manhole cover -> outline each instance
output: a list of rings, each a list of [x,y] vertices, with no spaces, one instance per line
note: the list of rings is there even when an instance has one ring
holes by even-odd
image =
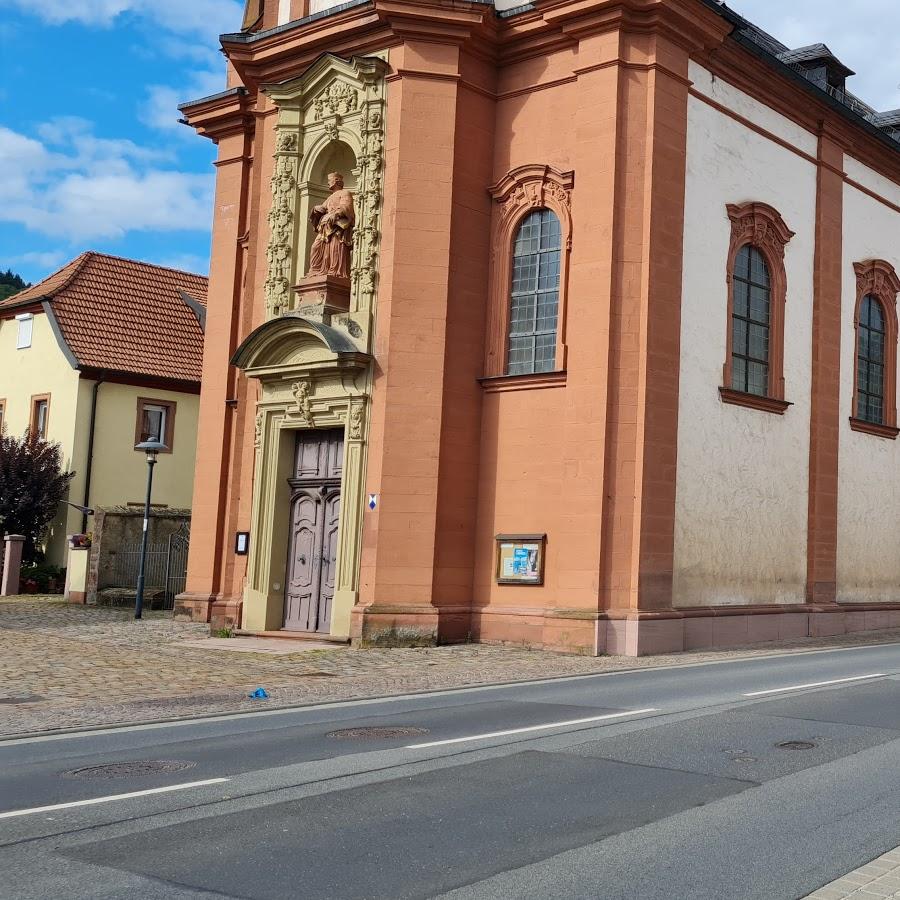
[[[65,777],[92,779],[112,779],[138,777],[177,772],[194,767],[197,763],[181,761],[161,760],[144,760],[86,767],[68,771],[63,773]]]
[[[428,729],[408,726],[397,726],[393,727],[363,727],[343,729],[328,733],[327,737],[344,740],[391,739],[405,737],[426,735],[430,733]]]
[[[816,745],[812,742],[806,741],[801,741],[788,741],[780,743],[775,746],[779,749],[790,750],[807,750],[814,749]]]

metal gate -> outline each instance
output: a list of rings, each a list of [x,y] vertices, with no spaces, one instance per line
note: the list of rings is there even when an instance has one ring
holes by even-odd
[[[186,583],[187,565],[190,536],[190,523],[184,523],[178,531],[169,536],[168,540],[165,577],[165,590],[164,609],[170,610],[174,608],[175,597],[184,591]]]

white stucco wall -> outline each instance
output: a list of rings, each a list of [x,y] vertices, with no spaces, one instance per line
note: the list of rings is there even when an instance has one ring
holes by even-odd
[[[855,325],[854,320],[857,286],[853,264],[875,258],[887,260],[900,272],[900,214],[852,186],[846,184],[844,192],[844,283],[842,303],[841,364],[841,423],[840,427],[837,570],[838,598],[841,602],[897,601],[900,597],[900,442],[852,431],[847,423],[852,411],[853,377],[855,362]],[[900,205],[900,187],[867,169],[855,160],[848,159],[845,164],[848,177]]]
[[[804,602],[806,577],[811,349],[816,172],[813,164],[692,96],[689,108],[682,321],[676,514],[674,602],[678,606],[726,605]],[[723,403],[719,396],[728,330],[726,270],[731,229],[726,204],[761,201],[777,209],[795,235],[787,247],[785,260],[788,288],[785,316],[785,398],[794,405],[782,416]],[[796,144],[805,152],[815,149],[816,138],[694,65],[690,74],[697,88],[764,129]]]

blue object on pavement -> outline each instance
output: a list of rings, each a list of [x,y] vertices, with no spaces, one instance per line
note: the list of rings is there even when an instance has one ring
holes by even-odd
[[[248,695],[252,699],[269,699],[269,695],[265,689],[261,687]]]

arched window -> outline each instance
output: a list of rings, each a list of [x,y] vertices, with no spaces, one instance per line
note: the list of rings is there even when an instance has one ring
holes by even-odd
[[[853,404],[850,426],[855,430],[893,439],[898,436],[896,407],[897,345],[898,330],[896,304],[897,295],[900,290],[900,280],[891,264],[882,260],[871,260],[854,264],[857,280],[857,299],[854,322],[856,335]]]
[[[751,245],[744,245],[738,252],[733,275],[732,330],[732,389],[759,396],[768,396],[769,373],[771,282],[769,269],[761,252]]]
[[[885,371],[885,318],[881,302],[872,295],[866,295],[862,301],[857,327],[857,417],[864,421],[880,425],[884,423]]]
[[[552,372],[556,365],[556,355],[561,259],[561,232],[560,221],[554,212],[548,209],[539,209],[527,215],[520,225],[515,238],[513,256],[506,374],[511,375]]]
[[[766,204],[753,202],[740,205],[728,205],[727,211],[731,224],[731,238],[727,264],[728,306],[726,352],[722,384],[719,389],[721,399],[725,402],[781,415],[792,405],[785,400],[784,371],[784,328],[787,287],[785,248],[793,236],[778,212]]]

